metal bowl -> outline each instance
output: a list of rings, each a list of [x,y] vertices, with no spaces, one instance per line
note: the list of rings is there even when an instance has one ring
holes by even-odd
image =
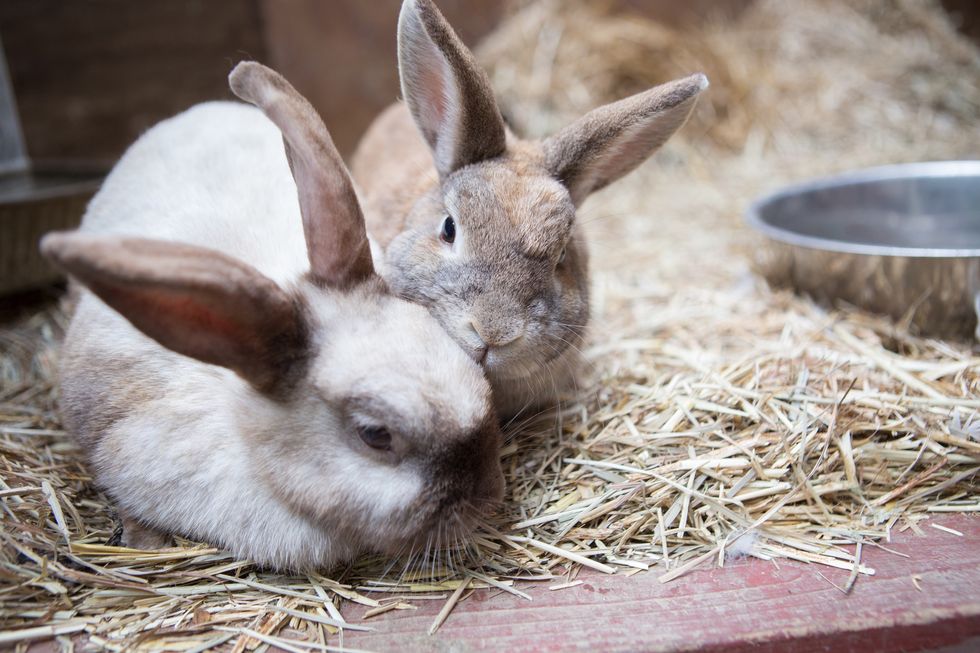
[[[756,264],[772,285],[792,287],[826,303],[845,302],[907,322],[922,334],[947,338],[980,337],[980,161],[953,161],[897,165],[864,170],[793,186],[758,200],[748,209],[747,222],[768,237],[768,246],[760,249]]]

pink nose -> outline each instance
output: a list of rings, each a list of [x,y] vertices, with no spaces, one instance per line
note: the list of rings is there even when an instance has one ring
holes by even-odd
[[[503,347],[516,341],[522,337],[524,333],[524,328],[520,326],[510,329],[484,325],[475,319],[471,319],[470,323],[471,327],[483,342],[488,350],[491,347]]]

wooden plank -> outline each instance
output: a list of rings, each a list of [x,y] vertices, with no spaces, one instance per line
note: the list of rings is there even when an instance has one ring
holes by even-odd
[[[899,533],[888,546],[909,559],[866,544],[861,560],[877,569],[874,577],[861,577],[847,597],[832,585],[845,586],[850,572],[786,561],[776,564],[754,559],[729,563],[726,567],[694,572],[669,584],[658,583],[658,569],[630,577],[583,571],[578,578],[586,582],[566,590],[550,591],[541,583],[524,586],[532,601],[494,590],[479,590],[457,605],[435,635],[426,634],[445,602],[418,601],[416,610],[390,612],[371,619],[372,632],[346,632],[344,646],[378,651],[399,650],[639,651],[666,653],[698,652],[711,653],[817,653],[915,652],[964,653],[980,650],[980,518],[959,516],[935,522],[963,533],[963,537],[932,528],[924,528],[925,537]],[[54,653],[58,645],[51,640],[31,643],[28,653]],[[357,624],[368,607],[347,606],[344,617]],[[87,638],[77,634],[71,638],[81,646]]]
[[[966,650],[980,639],[980,519],[960,516],[936,522],[964,533],[963,537],[928,527],[924,537],[898,533],[889,547],[911,557],[905,558],[866,544],[861,559],[878,571],[874,577],[861,577],[847,597],[828,581],[844,588],[850,572],[785,561],[776,564],[755,559],[738,561],[721,568],[699,571],[664,585],[657,582],[657,569],[630,577],[605,575],[585,570],[578,576],[586,583],[567,590],[548,592],[539,586],[527,589],[533,602],[483,589],[459,604],[434,637],[424,634],[441,606],[421,604],[417,611],[396,611],[372,620],[375,632],[347,634],[344,645],[375,650],[420,649],[550,651],[554,650],[771,652],[792,651],[920,651],[958,644],[953,650]],[[345,616],[356,622],[363,610],[355,609]]]

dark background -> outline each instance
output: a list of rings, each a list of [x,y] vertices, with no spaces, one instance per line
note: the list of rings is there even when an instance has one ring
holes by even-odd
[[[394,41],[399,0],[85,0],[3,0],[0,4],[0,30],[30,157],[40,165],[86,164],[107,167],[147,127],[198,102],[229,97],[225,76],[239,59],[257,59],[278,69],[317,106],[342,152],[349,155],[361,133],[379,111],[398,96]],[[700,20],[713,11],[735,16],[753,0],[609,0],[614,9],[637,12],[674,25]],[[467,43],[473,45],[498,22],[510,4],[496,0],[439,0],[439,5]],[[958,16],[963,30],[980,36],[980,4],[972,0],[946,0],[942,3]]]

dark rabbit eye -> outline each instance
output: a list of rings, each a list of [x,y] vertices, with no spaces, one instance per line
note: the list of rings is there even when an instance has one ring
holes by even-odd
[[[387,451],[391,449],[391,435],[388,430],[383,427],[359,427],[358,430],[362,441],[370,447],[377,450],[383,451]]]
[[[451,244],[454,242],[456,233],[455,222],[451,216],[447,216],[443,222],[440,237],[445,243]]]

